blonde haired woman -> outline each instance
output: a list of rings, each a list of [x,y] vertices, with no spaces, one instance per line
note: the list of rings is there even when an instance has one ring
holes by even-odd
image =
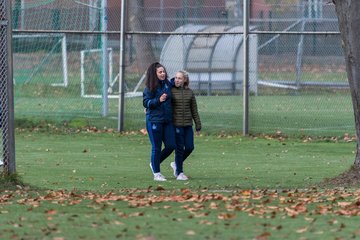
[[[170,166],[174,169],[174,175],[177,180],[188,180],[188,178],[183,172],[183,163],[186,159],[192,152],[194,149],[194,139],[193,122],[195,122],[195,129],[198,134],[201,129],[201,124],[200,117],[198,113],[197,103],[195,96],[193,92],[189,87],[189,74],[185,71],[182,70],[177,72],[173,81],[174,86],[172,89],[173,122],[175,127],[176,146],[175,153],[175,162],[171,162]]]

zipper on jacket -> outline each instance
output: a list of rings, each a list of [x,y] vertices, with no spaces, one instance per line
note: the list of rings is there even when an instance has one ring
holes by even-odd
[[[182,86],[181,90],[182,104],[182,113],[183,111],[182,115],[183,119],[183,124],[182,124],[184,127],[185,123],[185,109],[184,94],[184,89]]]

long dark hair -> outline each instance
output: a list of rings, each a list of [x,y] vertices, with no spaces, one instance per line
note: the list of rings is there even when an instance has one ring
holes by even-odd
[[[153,91],[157,88],[159,81],[157,77],[157,73],[156,72],[158,68],[163,67],[165,71],[166,75],[166,79],[168,78],[167,74],[166,69],[163,65],[158,62],[154,62],[156,63],[152,63],[148,68],[146,74],[146,79],[145,86],[151,91]]]

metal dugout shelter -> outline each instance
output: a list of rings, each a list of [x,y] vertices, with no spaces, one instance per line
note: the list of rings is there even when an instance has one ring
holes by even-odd
[[[178,70],[185,70],[189,72],[190,81],[190,85],[193,90],[201,92],[206,92],[208,96],[215,93],[242,94],[243,70],[243,53],[244,49],[243,38],[243,26],[218,26],[196,25],[189,24],[180,27],[174,32],[179,33],[198,33],[196,34],[178,34],[169,36],[165,43],[160,56],[160,62],[165,65],[170,78],[173,77]],[[249,59],[249,79],[250,85],[249,89],[251,93],[257,94],[257,34],[249,35]],[[205,33],[220,33],[210,35]]]

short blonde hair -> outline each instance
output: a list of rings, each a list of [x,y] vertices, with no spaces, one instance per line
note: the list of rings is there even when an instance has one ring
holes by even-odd
[[[184,78],[184,82],[183,86],[186,88],[190,87],[189,86],[189,76],[188,72],[184,70],[181,70],[177,72],[182,74]]]

